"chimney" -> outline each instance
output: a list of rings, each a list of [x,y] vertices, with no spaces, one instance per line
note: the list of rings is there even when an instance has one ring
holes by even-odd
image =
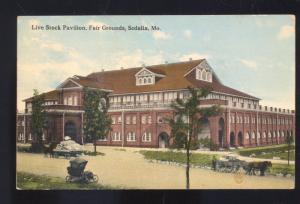
[[[122,70],[125,68],[123,67],[119,68]]]
[[[165,64],[168,64],[168,61],[165,61]]]
[[[103,69],[100,71],[104,72],[106,70]]]
[[[143,63],[142,66],[143,67],[147,66]]]
[[[192,61],[192,58],[189,58],[189,61]]]

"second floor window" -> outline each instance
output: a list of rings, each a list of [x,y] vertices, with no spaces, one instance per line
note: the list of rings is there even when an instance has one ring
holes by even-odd
[[[126,124],[130,124],[130,116],[126,116]]]
[[[136,124],[136,116],[132,116],[132,124]]]
[[[122,117],[120,116],[118,116],[118,122],[119,124],[122,123]]]
[[[141,120],[142,124],[146,124],[146,115],[142,115],[142,116]]]

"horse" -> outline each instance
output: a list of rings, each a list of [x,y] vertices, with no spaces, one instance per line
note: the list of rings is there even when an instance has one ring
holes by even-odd
[[[246,165],[245,166],[246,174],[251,175],[256,175],[255,172],[255,170],[259,170],[260,172],[260,176],[264,176],[265,174],[265,170],[266,172],[267,168],[272,167],[272,163],[269,161],[265,161],[261,162],[250,162]]]
[[[50,158],[53,158],[54,156],[54,151],[53,150],[57,147],[57,143],[51,142],[53,143],[50,143],[49,147],[44,146],[44,154],[46,157],[49,153]]]

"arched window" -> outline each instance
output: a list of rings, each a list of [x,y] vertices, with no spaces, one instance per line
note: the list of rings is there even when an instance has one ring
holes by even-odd
[[[252,139],[255,139],[255,132],[252,132]]]
[[[281,132],[281,137],[284,137],[284,131]]]
[[[139,84],[142,84],[142,78],[139,78]]]
[[[263,138],[266,138],[266,132],[263,132]]]
[[[151,84],[152,83],[152,79],[150,78],[148,78],[148,83]]]
[[[272,137],[270,132],[268,132],[268,138],[271,138]]]
[[[202,78],[201,76],[202,80],[206,80],[206,71],[204,69],[202,72]]]
[[[144,84],[148,83],[147,82],[147,78],[144,78]]]
[[[257,139],[260,139],[261,135],[259,131],[257,134]]]
[[[210,72],[207,72],[207,73],[206,77],[207,81],[211,81],[211,76]]]
[[[245,138],[248,139],[249,139],[249,133],[247,131]]]

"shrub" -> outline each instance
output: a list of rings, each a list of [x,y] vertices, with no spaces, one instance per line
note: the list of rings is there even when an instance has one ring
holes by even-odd
[[[43,153],[44,151],[44,146],[42,144],[36,143],[32,143],[29,151],[33,153]]]

